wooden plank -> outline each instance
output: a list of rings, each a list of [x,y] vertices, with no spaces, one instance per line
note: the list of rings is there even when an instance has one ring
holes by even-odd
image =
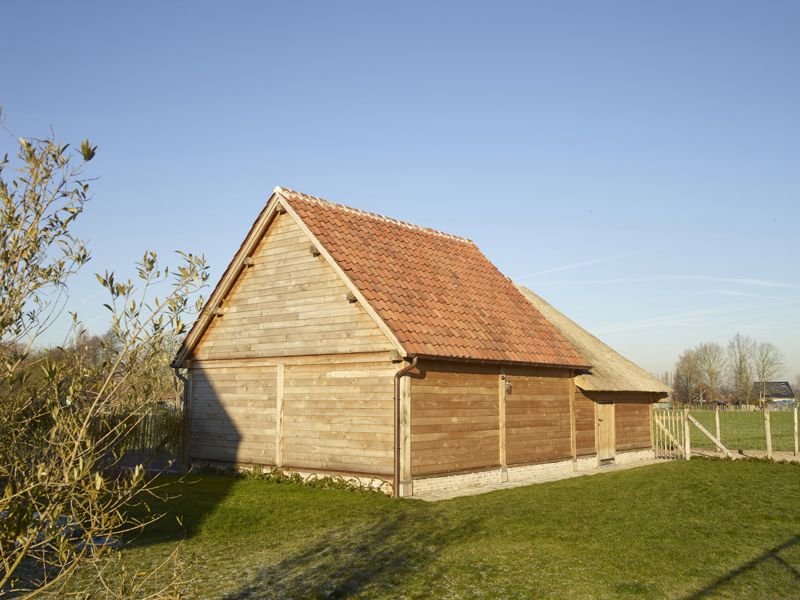
[[[363,307],[346,303],[347,286],[326,263],[310,255],[306,236],[289,216],[278,216],[258,244],[254,264],[242,273],[226,294],[226,314],[210,323],[194,353],[201,358],[261,358],[273,356],[324,354],[390,350],[393,346]],[[301,283],[295,282],[298,266],[304,269]],[[292,268],[284,272],[274,268],[281,265]],[[295,236],[286,237],[286,231],[295,231]],[[329,316],[333,308],[337,317]]]
[[[499,464],[500,430],[500,408],[498,399],[499,369],[476,366],[476,372],[471,372],[462,365],[440,364],[420,364],[420,374],[411,378],[412,403],[411,459],[412,475],[431,474],[439,472],[453,472]]]
[[[410,484],[412,477],[411,471],[412,457],[412,442],[411,433],[413,420],[412,422],[411,380],[407,376],[400,378],[399,385],[400,399],[399,397],[400,421],[399,441],[400,463],[399,479],[400,483],[400,495],[404,496],[411,495],[412,491]]]
[[[615,442],[618,451],[652,447],[651,420],[651,405],[647,396],[641,395],[632,395],[627,402],[615,402]],[[637,402],[633,400],[641,400]]]
[[[245,459],[272,465],[274,460],[275,400],[275,366],[269,365],[249,368],[205,370],[202,363],[195,363],[192,372],[192,420],[189,437],[193,457],[214,460]],[[195,447],[202,455],[195,453]]]
[[[596,449],[595,430],[596,426],[595,409],[595,402],[584,396],[582,392],[576,388],[575,403],[576,439],[576,443],[579,453],[588,454],[592,454],[596,453]]]
[[[615,405],[609,402],[597,403],[597,417],[598,427],[597,431],[598,441],[598,457],[599,461],[614,459],[616,450],[615,429]]]
[[[499,444],[499,461],[501,468],[505,468],[507,463],[506,448],[507,443],[506,434],[506,383],[506,377],[504,373],[501,373],[498,378],[498,412],[499,434],[498,438]]]
[[[568,376],[569,370],[549,372],[559,376],[545,377],[538,375],[518,375],[511,378],[512,390],[506,401],[507,425],[507,460],[509,464],[521,464],[572,457],[571,438],[572,418],[570,402],[570,389],[572,380]]]
[[[575,404],[576,400],[575,395],[574,371],[570,370],[569,400],[570,420],[570,443],[573,462],[577,461],[577,437],[576,414]]]
[[[688,420],[695,425],[698,429],[712,441],[718,449],[725,453],[727,457],[732,459],[736,457],[723,445],[718,436],[714,436],[698,421],[690,414],[687,413]]]
[[[685,456],[686,460],[691,460],[691,435],[689,423],[689,411],[688,407],[684,409],[683,413],[684,433],[684,442]]]
[[[283,465],[283,431],[284,409],[285,377],[285,365],[281,364],[276,367],[276,394],[275,425],[275,467],[280,469]]]
[[[317,469],[385,473],[392,471],[393,408],[392,403],[393,378],[395,371],[388,359],[388,352],[384,362],[348,364],[286,364],[285,369],[283,436],[284,465],[301,464],[307,468],[314,465]]]

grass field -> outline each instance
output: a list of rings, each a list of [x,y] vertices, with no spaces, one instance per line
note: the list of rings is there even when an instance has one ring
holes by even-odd
[[[724,445],[734,452],[738,450],[766,450],[766,438],[763,411],[720,411],[720,424],[721,440]],[[786,411],[772,411],[770,415],[773,450],[777,451],[789,452],[793,450],[793,413]],[[694,410],[689,412],[713,434],[715,433],[714,410]],[[694,426],[692,426],[692,446],[696,448],[714,448],[714,444]]]
[[[180,552],[187,579],[186,598],[432,597],[644,598],[800,598],[800,465],[699,460],[675,462],[462,498],[433,504],[381,496],[217,476],[199,476],[170,484],[172,492],[181,495],[164,506],[170,515],[123,551],[123,563],[145,574],[183,540]]]

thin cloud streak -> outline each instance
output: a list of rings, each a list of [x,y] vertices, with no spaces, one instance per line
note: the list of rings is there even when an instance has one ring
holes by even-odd
[[[774,311],[775,309],[798,305],[798,301],[789,301],[756,306],[739,307],[727,309],[711,309],[683,312],[641,319],[620,322],[598,327],[592,329],[592,333],[597,334],[641,330],[669,326],[694,325],[705,320],[710,317],[753,311],[763,311],[767,310]]]
[[[707,310],[709,311],[692,311],[635,320],[620,322],[599,327],[594,329],[594,333],[612,333],[670,326],[689,325],[695,324],[709,316],[717,315],[719,311]]]
[[[616,255],[592,259],[575,263],[555,267],[517,277],[514,279],[520,280],[547,274],[565,271],[593,265],[632,256],[631,253],[627,255]]]
[[[781,300],[781,298],[774,296],[769,296],[765,295],[742,292],[732,290],[718,289],[713,289],[712,293],[729,296],[751,298],[774,300]]]
[[[675,281],[696,281],[716,283],[725,283],[767,288],[800,289],[800,285],[753,278],[732,278],[708,276],[677,275],[673,276],[660,276],[633,278],[597,279],[539,281],[538,283],[561,285],[610,285],[668,282]]]

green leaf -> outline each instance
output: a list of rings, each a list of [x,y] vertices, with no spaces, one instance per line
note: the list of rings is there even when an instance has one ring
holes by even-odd
[[[84,160],[88,162],[94,158],[96,152],[97,146],[92,146],[87,138],[81,144],[80,151],[82,155]]]

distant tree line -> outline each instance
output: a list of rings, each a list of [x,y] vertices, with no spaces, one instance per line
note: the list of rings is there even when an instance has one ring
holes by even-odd
[[[675,401],[682,403],[705,402],[724,400],[739,404],[757,403],[764,395],[764,383],[775,378],[783,367],[784,360],[782,352],[771,342],[757,342],[748,336],[738,333],[729,340],[726,347],[714,342],[705,342],[682,352],[677,361],[671,383]],[[754,382],[760,382],[762,387],[757,395],[753,393]]]

